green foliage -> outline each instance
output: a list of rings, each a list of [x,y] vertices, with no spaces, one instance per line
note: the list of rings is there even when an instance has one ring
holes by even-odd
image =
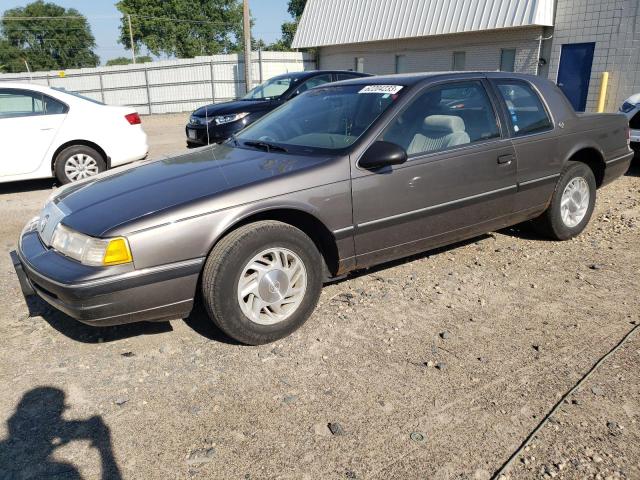
[[[290,13],[294,20],[289,22],[284,22],[281,26],[281,30],[282,34],[280,39],[268,46],[268,50],[281,51],[291,51],[291,45],[295,36],[299,20],[302,15],[307,0],[289,0],[287,11]]]
[[[124,65],[128,65],[134,63],[130,57],[117,57],[112,59],[111,59],[106,62],[106,66]],[[154,60],[149,56],[136,56],[136,63],[148,63]]]
[[[128,24],[126,15],[131,14],[133,35],[136,51],[144,46],[154,55],[166,55],[181,58],[191,58],[196,56],[235,52],[239,50],[238,40],[242,38],[242,4],[240,0],[120,0],[116,5],[118,10],[124,14],[120,28],[120,41],[127,49],[131,49]]]
[[[73,8],[66,9],[53,3],[49,3],[39,0],[22,7],[6,10],[0,20],[0,62],[6,72],[26,72],[25,60],[32,71],[45,70],[55,70],[98,66],[99,58],[92,50],[97,46],[86,18]],[[7,20],[11,17],[37,17],[32,19]]]
[[[307,0],[289,0],[288,6],[287,10],[294,19],[298,22],[304,10]]]

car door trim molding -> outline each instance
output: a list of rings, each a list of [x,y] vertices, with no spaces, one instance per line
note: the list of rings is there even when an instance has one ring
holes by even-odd
[[[632,152],[628,152],[618,157],[608,160],[605,162],[607,165],[618,162],[619,161],[625,160],[634,155],[634,153]]]
[[[560,177],[560,173],[550,175],[546,176],[521,182],[518,183],[519,187],[532,185],[533,184],[550,180]]]
[[[504,193],[515,190],[517,189],[517,185],[515,184],[509,186],[453,200],[439,204],[426,207],[419,209],[401,213],[386,217],[379,218],[374,220],[358,223],[357,226],[358,230],[365,228],[387,222],[392,222],[412,216],[447,208],[469,201],[475,200],[481,198]]]
[[[332,231],[332,233],[336,239],[341,239],[346,237],[348,233],[349,233],[354,229],[353,225]]]

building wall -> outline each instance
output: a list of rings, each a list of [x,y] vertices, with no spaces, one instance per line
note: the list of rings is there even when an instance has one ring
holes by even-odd
[[[515,68],[517,72],[536,74],[539,39],[543,32],[543,27],[521,27],[517,29],[496,30],[478,33],[467,33],[365,43],[330,46],[319,48],[319,67],[323,69],[355,69],[355,57],[364,57],[364,72],[376,74],[388,74],[395,73],[395,55],[406,54],[407,72],[433,71],[447,71],[452,69],[453,52],[466,51],[466,63],[465,70],[498,70],[500,66],[501,49],[516,48]]]
[[[593,112],[596,108],[603,71],[610,72],[608,92],[605,111],[615,112],[622,102],[632,94],[640,92],[640,0],[557,0],[557,5],[552,52],[548,77],[553,81],[557,80],[562,44],[596,42],[586,110]]]

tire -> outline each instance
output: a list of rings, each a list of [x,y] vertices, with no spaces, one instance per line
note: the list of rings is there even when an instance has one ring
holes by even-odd
[[[580,234],[588,224],[595,205],[596,195],[596,182],[593,172],[589,166],[580,162],[570,162],[566,169],[562,172],[548,208],[542,215],[533,221],[533,225],[539,233],[556,240],[568,240]],[[572,199],[564,210],[562,206],[563,195],[571,196]],[[588,193],[588,201],[585,200],[584,187]],[[573,196],[566,192],[573,191]],[[566,215],[563,217],[563,210]],[[576,188],[581,191],[576,192]],[[568,187],[571,183],[572,187]]]
[[[302,231],[290,225],[275,221],[260,221],[241,227],[224,237],[212,250],[205,264],[201,285],[203,301],[209,316],[219,329],[234,339],[244,344],[255,345],[269,343],[287,336],[296,330],[310,317],[318,301],[322,286],[323,259],[313,241]],[[242,298],[238,292],[245,289],[252,291]],[[260,272],[249,265],[260,266]]]
[[[66,184],[95,175],[106,170],[106,162],[103,156],[99,152],[92,148],[84,145],[74,145],[64,149],[57,155],[54,165],[55,176],[61,184]]]

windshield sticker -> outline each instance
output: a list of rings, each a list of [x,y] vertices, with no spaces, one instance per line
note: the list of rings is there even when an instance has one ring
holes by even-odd
[[[375,94],[395,94],[399,92],[404,86],[392,85],[368,85],[357,92],[360,94],[366,93]]]

